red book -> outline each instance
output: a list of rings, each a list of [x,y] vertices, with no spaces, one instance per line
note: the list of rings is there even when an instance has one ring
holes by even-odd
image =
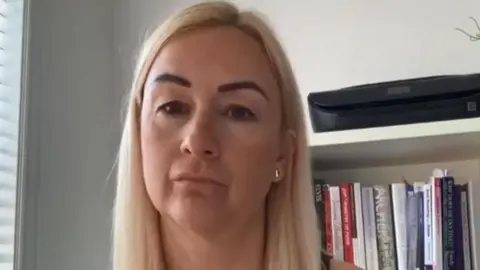
[[[325,240],[327,252],[327,253],[333,255],[334,251],[333,246],[333,229],[331,211],[331,200],[330,196],[329,187],[328,185],[324,185],[323,192],[324,206],[324,210],[325,216],[324,214]]]
[[[344,261],[350,263],[354,264],[354,251],[353,247],[352,226],[351,195],[350,191],[351,185],[347,183],[343,183],[339,185],[340,191],[341,208],[342,224],[343,242],[344,250]]]

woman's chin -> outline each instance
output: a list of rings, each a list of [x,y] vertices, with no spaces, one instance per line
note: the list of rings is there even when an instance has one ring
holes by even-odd
[[[170,202],[168,204],[167,214],[175,223],[184,228],[197,233],[207,234],[218,232],[222,224],[225,225],[227,217],[227,201],[220,202],[217,197],[217,199],[205,197],[199,194],[194,195],[184,196],[177,196],[174,198],[170,198]]]

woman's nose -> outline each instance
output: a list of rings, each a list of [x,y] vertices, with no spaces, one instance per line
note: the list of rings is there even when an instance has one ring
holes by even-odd
[[[181,144],[181,152],[186,155],[193,155],[199,158],[213,158],[218,157],[220,151],[219,146],[218,139],[215,133],[214,126],[211,119],[192,119],[188,126]]]

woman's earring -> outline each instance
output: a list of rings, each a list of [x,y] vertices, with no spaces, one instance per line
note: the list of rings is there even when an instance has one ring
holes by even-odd
[[[281,170],[277,169],[275,171],[275,182],[281,181],[280,180],[281,177],[280,176],[280,171]]]

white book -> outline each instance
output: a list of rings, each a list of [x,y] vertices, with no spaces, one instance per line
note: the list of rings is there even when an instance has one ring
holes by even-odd
[[[332,224],[332,229],[333,227],[332,235],[333,249],[334,253],[333,255],[335,260],[344,260],[343,236],[342,227],[341,207],[340,198],[340,191],[338,186],[330,186],[330,196],[331,204],[332,212],[331,210]]]
[[[407,229],[406,216],[406,187],[405,183],[391,183],[392,197],[392,204],[394,220],[395,237],[396,245],[397,261],[398,269],[407,269],[407,234],[406,227]]]
[[[356,226],[357,236],[355,243],[354,249],[354,255],[355,265],[365,270],[365,247],[364,234],[363,221],[362,200],[362,196],[361,187],[360,183],[354,183],[353,185],[354,197],[356,222],[357,223],[353,225]]]
[[[432,185],[430,181],[425,183],[423,191],[424,197],[424,201],[423,205],[424,209],[423,214],[424,212],[424,261],[425,265],[433,265],[434,260],[433,257],[433,249],[432,230],[431,230],[433,218],[432,215]]]
[[[379,270],[378,257],[377,239],[377,235],[375,215],[375,208],[373,191],[373,187],[362,187],[362,203],[363,213],[364,235],[365,248],[366,258],[366,263],[365,270]]]

